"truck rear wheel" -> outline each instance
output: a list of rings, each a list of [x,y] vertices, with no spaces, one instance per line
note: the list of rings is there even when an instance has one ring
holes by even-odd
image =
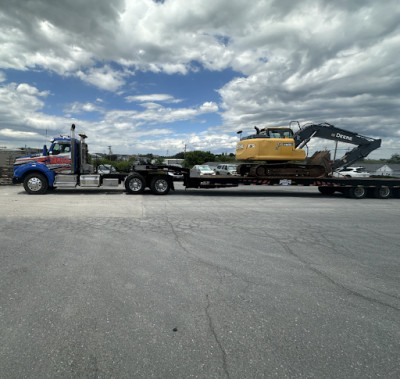
[[[367,193],[366,189],[363,187],[351,187],[347,189],[345,193],[347,197],[353,198],[356,199],[361,199],[365,197]]]
[[[373,194],[375,198],[384,199],[390,198],[392,194],[392,192],[390,188],[388,187],[378,187],[374,189]]]
[[[131,175],[130,175],[126,178],[125,183],[125,187],[128,193],[135,194],[140,194],[144,191],[146,183],[144,177],[141,175],[136,173]]]
[[[24,188],[27,193],[32,194],[45,194],[48,188],[48,183],[47,179],[43,174],[37,173],[31,173],[26,176],[23,183]]]
[[[169,178],[164,175],[157,175],[152,179],[150,187],[153,194],[160,195],[164,195],[168,194],[171,188],[171,183]]]

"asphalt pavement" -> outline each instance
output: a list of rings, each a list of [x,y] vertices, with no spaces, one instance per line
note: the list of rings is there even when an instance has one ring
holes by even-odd
[[[125,194],[122,190],[56,190],[44,195],[27,195],[21,186],[0,186],[0,378],[8,378],[386,378],[400,378],[400,199],[349,199],[339,195],[324,198],[314,187],[253,187],[207,190],[184,190],[179,183],[176,190],[165,196]]]

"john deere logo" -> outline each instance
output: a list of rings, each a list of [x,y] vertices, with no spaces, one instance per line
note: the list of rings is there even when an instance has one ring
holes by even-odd
[[[339,138],[350,141],[352,141],[353,137],[345,135],[340,133],[336,133],[336,137]]]
[[[353,139],[353,137],[352,136],[348,136],[340,133],[331,133],[331,137],[336,138],[344,139],[345,140],[352,141]]]

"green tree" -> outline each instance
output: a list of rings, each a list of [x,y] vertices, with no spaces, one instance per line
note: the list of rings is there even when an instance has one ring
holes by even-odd
[[[399,164],[400,164],[400,154],[393,154],[390,159],[387,160],[388,163]]]
[[[132,165],[132,162],[124,160],[120,160],[122,161],[112,162],[112,163],[114,167],[115,167],[117,171],[122,172],[129,172]]]
[[[195,165],[202,164],[208,162],[214,162],[215,160],[215,155],[208,151],[207,152],[203,151],[192,151],[186,153],[185,159],[183,163],[184,167],[190,168],[194,166]]]
[[[158,156],[155,160],[155,164],[158,165],[163,165],[164,163],[164,157]]]
[[[237,161],[235,159],[235,155],[231,154],[220,154],[215,156],[215,161],[219,162],[223,162],[228,163]]]
[[[171,158],[180,159],[184,159],[185,157],[185,153],[183,152],[181,152],[176,154]]]

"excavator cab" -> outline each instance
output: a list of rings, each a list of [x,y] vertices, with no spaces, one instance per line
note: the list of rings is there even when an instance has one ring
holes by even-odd
[[[296,149],[293,133],[292,129],[287,127],[270,127],[261,129],[261,130],[256,127],[256,134],[244,137],[238,142],[236,149],[236,160],[257,161],[278,161],[282,162],[289,161],[304,161],[307,155],[303,149]]]

